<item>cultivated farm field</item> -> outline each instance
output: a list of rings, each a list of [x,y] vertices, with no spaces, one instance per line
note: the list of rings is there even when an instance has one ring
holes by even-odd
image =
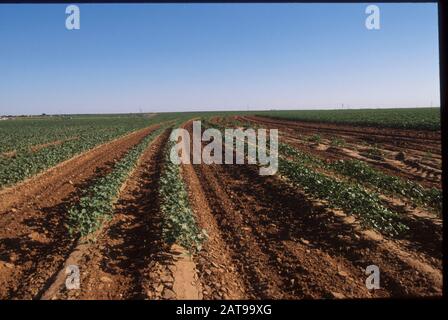
[[[161,113],[157,114],[47,116],[0,121],[0,299],[334,299],[442,296],[442,159],[439,109],[422,109],[226,112]],[[168,139],[173,129],[182,128],[192,133],[194,120],[202,120],[202,129],[215,128],[223,133],[226,128],[279,129],[278,173],[268,176],[259,175],[259,164],[176,164],[170,161],[170,149],[176,143]],[[370,265],[379,266],[381,282],[380,289],[367,289],[365,268]],[[75,289],[66,288],[67,266],[78,266],[80,287]]]

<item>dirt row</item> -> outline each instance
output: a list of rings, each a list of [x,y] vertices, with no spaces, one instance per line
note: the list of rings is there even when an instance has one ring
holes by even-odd
[[[358,139],[370,142],[384,143],[386,145],[396,147],[404,147],[407,149],[412,149],[424,151],[434,151],[434,153],[440,153],[441,139],[440,140],[441,131],[412,130],[388,128],[362,127],[325,123],[318,123],[288,120],[281,120],[257,116],[238,116],[237,118],[259,121],[263,123],[290,127],[298,130],[302,130],[304,134],[311,135],[315,133],[322,133],[348,137],[350,139]],[[393,136],[394,140],[390,141]]]
[[[46,299],[200,299],[204,297],[196,266],[188,252],[183,248],[175,244],[170,246],[162,240],[162,215],[160,210],[159,189],[159,180],[164,166],[164,152],[170,131],[166,131],[158,137],[143,154],[136,168],[130,176],[122,190],[111,221],[107,223],[94,236],[95,242],[79,245],[62,268],[62,272],[68,264],[76,264],[80,270],[81,282],[81,290],[67,290],[64,284],[65,277],[63,271],[61,279],[42,296]]]
[[[157,137],[144,152],[136,168],[128,179],[120,194],[119,200],[116,204],[112,220],[106,223],[94,236],[95,242],[82,247],[75,261],[70,261],[78,266],[81,273],[81,290],[66,290],[65,286],[60,286],[57,291],[52,293],[50,299],[143,299],[147,296],[143,285],[147,266],[161,252],[164,246],[161,240],[161,219],[158,200],[158,186],[163,160],[163,148],[170,132],[167,130]]]
[[[416,207],[410,203],[387,193],[380,196],[386,206],[393,211],[401,213],[402,218],[406,224],[411,227],[409,231],[400,236],[401,244],[409,250],[415,251],[427,255],[427,259],[437,266],[439,265],[442,258],[442,219],[434,212],[422,207]],[[321,148],[316,148],[308,142],[297,142],[298,139],[289,133],[284,134],[283,130],[280,134],[280,140],[306,153],[314,155],[324,161],[333,160],[348,159],[335,154],[335,151],[332,152],[328,150],[337,148],[330,148],[325,150]],[[325,172],[338,180],[344,178],[333,172]],[[221,119],[215,119],[215,121],[224,121]]]
[[[253,123],[268,128],[274,128],[279,129],[281,139],[286,142],[298,148],[316,155],[323,159],[333,160],[338,159],[357,159],[368,163],[388,174],[402,177],[406,179],[417,181],[427,187],[441,188],[441,137],[440,132],[426,132],[406,130],[366,128],[361,132],[355,127],[350,131],[348,127],[343,130],[334,125],[322,124],[314,124],[298,122],[276,120],[260,117],[239,117],[234,118],[242,122]],[[342,147],[331,146],[331,140],[337,137],[345,141],[346,145]],[[306,140],[313,135],[321,136],[322,141],[318,143],[312,143]],[[384,155],[376,157],[368,155],[372,147],[377,149]]]
[[[114,163],[124,155],[126,151],[140,142],[143,138],[156,129],[158,125],[143,129],[102,145],[62,163],[28,180],[13,187],[0,191],[0,253],[0,299],[28,299],[40,297],[47,288],[70,253],[74,248],[76,241],[68,236],[68,231],[65,223],[67,207],[79,197],[82,190],[98,177],[110,171]]]
[[[42,149],[47,147],[59,145],[66,142],[79,139],[79,137],[75,136],[62,140],[56,140],[40,144],[33,145],[29,146],[28,150],[31,152],[37,152]],[[16,156],[17,154],[17,150],[12,150],[6,152],[0,153],[0,157],[12,158]]]
[[[234,290],[228,293],[235,295],[242,294],[254,298],[300,298],[351,297],[432,295],[441,293],[441,263],[436,267],[426,262],[424,257],[408,252],[399,244],[384,238],[370,230],[366,233],[352,218],[332,211],[319,204],[309,200],[303,192],[274,177],[259,176],[257,167],[246,165],[192,165],[195,175],[191,171],[186,176],[187,183],[192,189],[192,198],[201,198],[207,201],[194,201],[199,221],[211,228],[217,240],[207,243],[197,262],[199,270],[213,272],[202,272],[205,283],[212,288],[214,283],[227,283],[224,276],[228,276]],[[382,289],[373,293],[364,288],[365,268],[371,264],[378,265],[382,271]],[[196,174],[200,187],[193,183]],[[215,292],[220,297],[221,284]],[[225,257],[229,257],[233,263],[229,263]],[[227,270],[223,265],[230,266]]]

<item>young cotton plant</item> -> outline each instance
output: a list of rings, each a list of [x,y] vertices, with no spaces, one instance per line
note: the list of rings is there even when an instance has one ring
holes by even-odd
[[[339,160],[328,165],[329,168],[344,175],[366,183],[380,190],[386,190],[404,197],[409,198],[417,203],[434,209],[441,212],[442,206],[442,192],[435,188],[427,189],[415,182],[388,175],[381,172],[358,160]]]
[[[170,142],[166,148],[165,159],[165,164],[160,181],[160,187],[159,191],[161,202],[161,210],[163,214],[163,237],[167,243],[176,243],[193,253],[201,250],[203,241],[207,238],[206,230],[201,230],[196,223],[195,216],[190,206],[188,198],[188,194],[183,183],[179,165],[172,163],[170,157],[170,150],[175,143]]]
[[[146,137],[137,145],[130,150],[120,161],[115,164],[112,172],[99,179],[90,187],[85,191],[79,202],[68,210],[68,223],[69,231],[72,236],[78,235],[82,237],[86,236],[99,229],[104,221],[108,219],[112,216],[114,204],[117,198],[121,187],[124,183],[133,169],[137,164],[138,160],[151,141],[158,135],[162,129],[158,129]]]
[[[401,220],[400,216],[396,213],[383,206],[379,197],[377,194],[368,192],[358,184],[353,184],[336,180],[319,173],[308,167],[299,163],[281,159],[280,162],[280,173],[287,178],[293,183],[300,186],[311,195],[314,197],[328,201],[330,206],[339,207],[349,214],[354,214],[358,216],[363,224],[377,229],[386,234],[391,235],[397,235],[409,229]]]

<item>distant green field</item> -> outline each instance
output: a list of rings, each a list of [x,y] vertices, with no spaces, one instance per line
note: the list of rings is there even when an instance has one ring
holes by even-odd
[[[279,119],[296,120],[314,122],[323,122],[363,126],[386,127],[405,129],[440,130],[440,108],[398,108],[396,109],[371,109],[337,110],[292,110],[264,111],[256,112],[257,115]]]

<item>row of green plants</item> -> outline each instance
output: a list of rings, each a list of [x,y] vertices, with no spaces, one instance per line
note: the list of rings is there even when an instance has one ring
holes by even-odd
[[[126,120],[124,124],[113,127],[101,127],[97,128],[93,127],[86,131],[75,140],[69,140],[57,145],[51,145],[34,152],[29,150],[18,153],[14,158],[6,158],[0,157],[0,188],[6,187],[17,183],[55,165],[72,157],[95,147],[96,146],[124,135],[138,129],[143,128],[140,124],[136,127]],[[151,119],[146,119],[144,123],[148,125],[157,121]]]
[[[380,193],[388,192],[400,197],[410,200],[413,204],[425,207],[436,212],[440,213],[442,209],[442,191],[436,188],[426,188],[416,182],[410,180],[406,180],[399,177],[388,175],[364,162],[355,159],[349,160],[342,160],[327,162],[320,159],[320,158],[299,150],[285,143],[279,143],[279,152],[284,155],[290,157],[304,165],[319,167],[339,174],[349,178],[353,181],[362,183]],[[243,123],[239,121],[232,121],[233,125],[242,126],[247,126],[247,123]],[[311,137],[312,140],[320,140],[320,137],[316,138]]]
[[[380,191],[387,191],[392,193],[409,199],[418,204],[441,212],[442,206],[442,194],[441,190],[434,188],[425,188],[415,182],[388,175],[380,171],[373,168],[365,163],[358,160],[340,160],[335,162],[330,163],[328,167],[335,171],[358,181],[364,182]]]
[[[162,231],[165,242],[170,244],[177,243],[192,253],[196,252],[201,250],[203,242],[207,237],[207,233],[204,229],[200,229],[196,222],[195,215],[191,208],[189,201],[188,194],[182,179],[180,166],[172,162],[170,156],[171,150],[174,146],[176,142],[169,141],[166,147],[164,157],[164,167],[161,175],[159,191],[160,203],[160,207],[163,217],[163,227]]]
[[[360,184],[354,183],[350,183],[343,181],[339,181],[324,174],[317,172],[312,168],[297,162],[284,159],[280,156],[279,163],[279,173],[294,184],[299,186],[314,198],[325,200],[330,206],[343,209],[346,213],[355,215],[359,217],[363,225],[374,228],[388,235],[397,235],[409,229],[402,221],[399,214],[390,210],[383,205],[381,200],[377,193],[366,191]]]
[[[262,116],[285,120],[294,120],[312,122],[321,122],[343,124],[359,126],[385,127],[405,129],[432,130],[440,130],[441,125],[440,116],[440,108],[396,108],[394,109],[363,109],[341,110],[289,110],[267,111],[259,111],[255,114]]]
[[[384,206],[378,194],[366,190],[359,184],[355,182],[340,181],[324,174],[316,171],[317,166],[323,165],[322,161],[310,155],[300,153],[301,157],[297,157],[299,151],[285,144],[279,143],[279,169],[278,173],[286,178],[292,183],[303,189],[312,197],[318,199],[325,200],[330,207],[339,208],[348,214],[353,214],[359,217],[362,224],[367,227],[372,227],[388,235],[397,235],[409,229],[403,222],[399,214],[390,210]],[[206,127],[216,127],[221,130],[224,129],[219,125],[206,123]],[[292,156],[296,156],[299,161],[287,159]]]
[[[99,132],[121,130],[135,130],[147,126],[148,121],[148,117],[133,115],[106,115],[102,116],[64,116],[38,117],[0,121],[0,152],[0,159],[3,153],[14,151],[17,154],[30,151],[30,147],[38,145],[80,137],[88,135],[92,132]]]
[[[442,206],[442,194],[441,190],[434,188],[425,188],[416,182],[385,174],[381,171],[374,168],[364,162],[355,159],[347,160],[340,160],[328,162],[323,161],[319,158],[296,149],[286,144],[280,143],[279,148],[280,152],[285,155],[291,157],[296,161],[304,165],[321,167],[349,178],[354,182],[360,182],[371,188],[373,188],[380,193],[389,192],[397,196],[411,200],[415,204],[423,206],[436,211],[441,212]]]
[[[134,168],[135,168],[141,155],[151,142],[159,135],[163,128],[159,128],[148,135],[138,144],[129,150],[119,161],[114,164],[112,171],[94,182],[91,186],[84,191],[78,203],[74,204],[68,211],[68,227],[71,235],[75,237],[79,236],[84,237],[99,229],[104,221],[111,218],[114,206],[121,188]]]

